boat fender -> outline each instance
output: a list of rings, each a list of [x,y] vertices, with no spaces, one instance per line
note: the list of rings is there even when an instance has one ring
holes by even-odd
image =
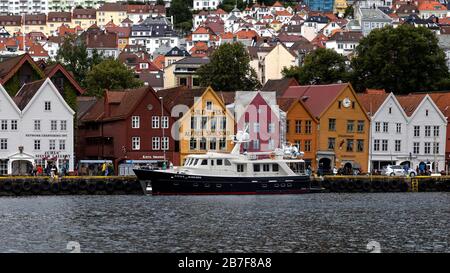
[[[23,184],[23,190],[26,192],[30,191],[32,187],[32,182],[30,181],[24,181]]]

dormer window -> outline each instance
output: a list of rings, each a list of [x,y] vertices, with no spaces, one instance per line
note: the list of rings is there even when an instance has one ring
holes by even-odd
[[[429,110],[427,108],[426,112],[426,116],[430,115],[429,114]]]

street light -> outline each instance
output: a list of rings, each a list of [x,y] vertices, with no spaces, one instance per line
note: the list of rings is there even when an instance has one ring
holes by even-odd
[[[159,98],[161,101],[161,120],[162,136],[161,147],[163,151],[163,159],[164,157],[163,165],[163,169],[166,169],[167,165],[166,164],[166,150],[164,145],[163,144],[165,139],[164,122],[163,124],[164,115],[163,98],[164,97],[159,97]]]

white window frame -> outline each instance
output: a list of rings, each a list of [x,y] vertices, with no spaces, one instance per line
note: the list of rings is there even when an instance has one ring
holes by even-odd
[[[152,116],[152,127],[153,129],[157,129],[160,128],[160,117],[158,116]]]
[[[132,145],[132,150],[140,150],[140,137],[132,137],[131,144],[132,144],[131,147]]]
[[[133,129],[139,129],[140,127],[140,116],[132,116],[132,120],[131,123],[132,123],[131,125]]]
[[[160,137],[152,137],[152,150],[160,150],[161,148],[161,142]]]

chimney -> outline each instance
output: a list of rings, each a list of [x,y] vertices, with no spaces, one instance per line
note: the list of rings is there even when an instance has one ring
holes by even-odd
[[[107,94],[108,92],[105,88],[104,93],[104,117],[109,117],[110,115],[110,104],[108,100],[108,96]]]

